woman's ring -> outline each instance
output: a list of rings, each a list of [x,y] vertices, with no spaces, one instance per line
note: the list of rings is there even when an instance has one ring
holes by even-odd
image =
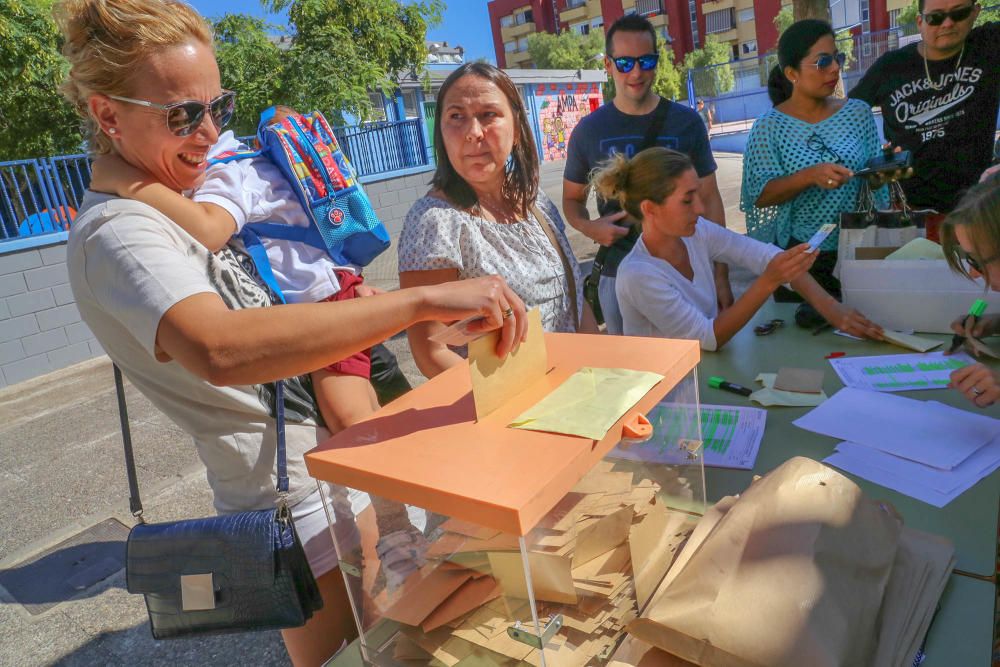
[[[984,392],[978,388],[973,386],[972,391],[973,395],[977,397],[981,395]]]
[[[502,319],[506,319],[510,318],[513,314],[513,310],[510,306],[503,311],[502,315]]]
[[[827,179],[827,183],[828,185],[832,185],[834,184],[834,180],[832,179]]]

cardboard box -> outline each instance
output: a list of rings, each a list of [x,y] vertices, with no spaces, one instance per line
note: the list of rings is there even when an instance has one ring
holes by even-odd
[[[853,307],[884,327],[901,330],[937,333],[951,333],[950,323],[965,313],[976,298],[983,298],[989,305],[988,310],[1000,310],[1000,293],[988,291],[984,294],[984,283],[971,281],[950,269],[945,260],[884,260],[883,258],[897,248],[871,247],[858,247],[854,259],[840,258],[840,277],[844,303]]]

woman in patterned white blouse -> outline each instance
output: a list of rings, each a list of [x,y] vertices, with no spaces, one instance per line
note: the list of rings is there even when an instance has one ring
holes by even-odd
[[[524,106],[512,80],[498,68],[482,63],[469,63],[452,72],[440,90],[435,119],[435,146],[438,165],[429,194],[416,202],[407,214],[399,244],[400,285],[404,288],[496,274],[503,276],[529,309],[539,307],[547,331],[597,333],[596,321],[582,297],[580,271],[565,233],[565,224],[552,202],[539,190],[537,153]],[[418,323],[407,331],[417,367],[430,378],[462,360],[460,354],[430,339],[445,326],[439,323]],[[561,246],[558,251],[549,237]]]

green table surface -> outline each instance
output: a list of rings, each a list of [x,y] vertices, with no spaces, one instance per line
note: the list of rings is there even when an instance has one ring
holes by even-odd
[[[952,574],[940,602],[940,607],[928,634],[925,647],[926,659],[921,667],[989,667],[992,647],[993,613],[995,601],[995,587],[991,583]],[[363,663],[357,641],[355,641],[327,663],[328,667],[360,667]]]
[[[794,325],[794,304],[767,304],[752,322],[719,352],[705,352],[698,368],[701,404],[757,406],[744,397],[707,387],[708,376],[719,375],[750,388],[759,372],[776,372],[781,367],[815,368],[825,370],[824,389],[829,396],[844,386],[824,356],[838,350],[851,357],[908,353],[903,349],[889,344],[855,340],[835,335],[830,329],[816,336]],[[899,510],[908,526],[948,537],[956,545],[958,569],[990,577],[996,568],[998,515],[1000,511],[1000,471],[996,472],[943,508],[937,508],[849,474],[869,496],[890,501]],[[940,609],[928,635],[924,667],[980,666],[990,665],[996,587],[991,583],[953,574],[942,597]],[[713,502],[726,495],[739,493],[749,485],[753,475],[765,474],[795,454],[821,460],[832,453],[838,440],[797,428],[790,423],[811,408],[769,407],[766,430],[754,470],[745,471],[705,468],[708,499]],[[923,400],[935,400],[966,409],[977,410],[956,392],[948,390],[901,391],[900,395]],[[362,664],[356,641],[328,663],[332,667],[354,667]],[[752,333],[752,325],[777,317],[784,319],[786,325],[767,337],[758,337]],[[1000,417],[1000,406],[983,411],[988,415]],[[928,336],[946,341],[947,336]]]
[[[866,356],[911,353],[904,349],[887,343],[855,340],[834,334],[830,329],[816,335],[794,325],[795,304],[772,304],[766,305],[749,324],[719,352],[704,352],[698,368],[700,404],[736,405],[761,407],[743,396],[708,387],[708,377],[715,375],[748,387],[759,387],[753,381],[760,372],[776,372],[782,367],[821,369],[825,372],[824,391],[831,396],[844,386],[825,356],[838,350],[849,356]],[[848,475],[871,497],[889,501],[900,511],[906,524],[917,529],[947,537],[954,543],[957,554],[957,569],[984,576],[992,576],[996,568],[998,524],[1000,508],[1000,473],[999,469],[941,509],[852,475]],[[764,436],[753,471],[743,471],[706,468],[706,492],[710,503],[724,496],[739,493],[749,485],[753,475],[763,475],[793,456],[800,455],[819,461],[831,454],[840,440],[798,428],[791,423],[812,408],[770,407]],[[1000,404],[980,411],[953,389],[898,392],[902,396],[922,400],[933,400],[1000,418]],[[755,336],[752,326],[776,317],[784,319],[785,325],[768,336]],[[948,336],[926,336],[951,341]]]

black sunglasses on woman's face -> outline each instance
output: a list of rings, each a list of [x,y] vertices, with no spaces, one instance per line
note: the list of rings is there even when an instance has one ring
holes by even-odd
[[[846,61],[846,54],[841,52],[834,54],[822,53],[814,63],[805,63],[821,70],[829,68],[836,61],[839,67],[842,69]]]
[[[176,136],[187,136],[194,132],[201,124],[207,111],[216,128],[221,131],[230,121],[234,113],[236,93],[232,91],[225,91],[220,95],[207,103],[196,101],[182,101],[163,105],[144,100],[114,95],[108,95],[111,99],[154,109],[166,112],[167,129]]]

